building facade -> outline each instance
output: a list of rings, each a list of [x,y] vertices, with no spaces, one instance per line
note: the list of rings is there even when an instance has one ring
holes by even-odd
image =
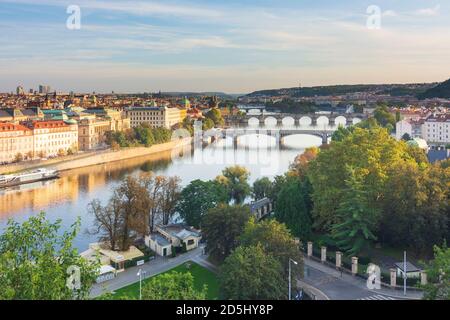
[[[423,134],[423,138],[429,143],[442,144],[446,144],[450,143],[450,114],[441,114],[437,115],[432,115],[426,118],[424,122],[422,130]]]
[[[24,159],[33,158],[34,145],[33,134],[32,130],[25,126],[19,124],[9,123],[0,123],[0,163],[9,163],[13,162],[17,160],[21,157]]]
[[[127,117],[130,118],[131,126],[132,128],[137,127],[145,123],[149,125],[153,128],[165,128],[169,129],[182,121],[182,113],[179,108],[157,107],[132,107],[127,110]],[[185,117],[187,113],[183,113]]]
[[[78,122],[78,141],[79,149],[84,151],[96,149],[103,146],[105,142],[106,134],[109,131],[111,131],[111,121],[104,119],[89,118],[85,118]]]
[[[78,149],[78,127],[76,123],[67,123],[63,121],[29,121],[24,124],[33,131],[34,145],[34,157],[44,158],[45,157],[52,157],[65,154],[70,150],[75,151]]]

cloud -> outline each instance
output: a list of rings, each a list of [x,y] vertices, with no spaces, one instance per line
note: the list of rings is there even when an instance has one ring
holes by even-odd
[[[414,11],[414,15],[421,16],[436,16],[440,14],[440,10],[441,6],[439,4],[434,7],[430,8],[417,9],[419,10]]]
[[[396,12],[393,10],[387,10],[383,12],[382,15],[384,17],[396,17],[398,16],[397,12]]]
[[[74,3],[79,6],[82,10],[86,9],[108,11],[112,11],[130,14],[142,16],[150,15],[151,16],[158,16],[163,15],[184,17],[197,18],[212,18],[222,16],[221,12],[216,10],[203,8],[198,6],[191,5],[169,4],[161,2],[152,1],[148,2],[138,1],[124,1],[122,0],[106,1],[82,0],[78,0]],[[0,2],[9,3],[17,3],[33,5],[56,6],[61,6],[66,7],[73,4],[74,1],[42,0],[0,0]]]

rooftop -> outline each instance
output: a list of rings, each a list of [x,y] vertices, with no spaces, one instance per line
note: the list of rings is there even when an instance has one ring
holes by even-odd
[[[406,272],[418,272],[423,271],[411,263],[407,261],[406,264]],[[404,262],[398,262],[394,264],[396,268],[400,269],[403,273],[404,269]]]

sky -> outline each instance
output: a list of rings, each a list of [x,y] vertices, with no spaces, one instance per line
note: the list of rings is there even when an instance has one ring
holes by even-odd
[[[119,0],[0,0],[0,92],[14,91],[17,86],[36,89],[39,84],[46,84],[59,91],[98,92],[217,91],[232,93],[247,93],[255,90],[286,87],[342,84],[438,82],[450,78],[450,1],[418,0],[225,0],[161,0],[157,1]],[[67,28],[67,22],[73,26],[72,11],[66,12],[70,5],[76,5],[80,10],[80,28]]]

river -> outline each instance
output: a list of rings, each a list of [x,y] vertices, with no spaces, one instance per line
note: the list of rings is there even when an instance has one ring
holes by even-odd
[[[297,155],[303,152],[306,147],[321,145],[321,138],[309,135],[296,135],[285,138],[284,147],[278,150],[270,147],[275,142],[264,136],[251,135],[242,138],[236,148],[230,140],[221,140],[204,148],[186,150],[174,157],[171,151],[154,155],[63,172],[60,179],[32,184],[4,190],[0,190],[0,234],[10,218],[20,223],[42,211],[46,212],[48,218],[53,222],[61,218],[62,231],[66,230],[76,221],[77,217],[81,217],[81,230],[74,242],[74,246],[81,250],[85,250],[90,242],[96,242],[96,237],[86,234],[85,230],[92,224],[92,217],[87,211],[88,203],[95,199],[99,199],[105,204],[112,193],[113,188],[119,184],[127,175],[137,175],[142,172],[152,171],[156,174],[170,176],[179,176],[182,180],[182,184],[186,185],[191,181],[197,179],[207,180],[215,178],[226,167],[238,164],[247,167],[251,174],[251,182],[263,176],[271,178],[286,171]]]

